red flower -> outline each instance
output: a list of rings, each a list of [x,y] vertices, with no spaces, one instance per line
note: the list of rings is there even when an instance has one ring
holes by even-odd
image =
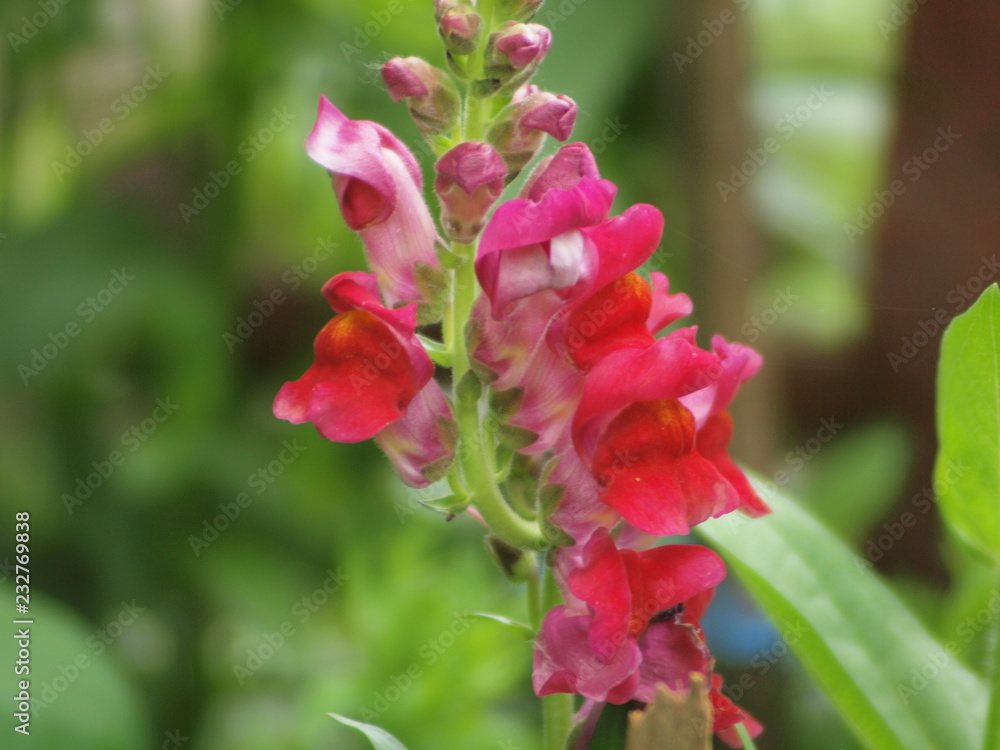
[[[377,436],[406,482],[423,487],[439,475],[453,452],[453,441],[448,426],[452,411],[432,378],[433,364],[415,336],[416,304],[390,311],[380,303],[375,276],[363,273],[343,273],[330,280],[322,290],[337,315],[319,332],[314,343],[315,360],[302,377],[283,386],[274,401],[274,415],[296,424],[311,421],[325,438],[339,442],[358,442]]]

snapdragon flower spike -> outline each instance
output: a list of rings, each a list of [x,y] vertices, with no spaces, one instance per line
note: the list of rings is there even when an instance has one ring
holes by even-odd
[[[567,604],[554,607],[547,615],[535,647],[533,682],[537,696],[561,692],[576,693],[593,700],[621,704],[635,699],[650,701],[656,682],[662,682],[672,689],[686,688],[691,671],[707,673],[711,660],[698,631],[661,614],[708,593],[726,576],[725,566],[715,553],[704,547],[689,545],[668,545],[640,552],[618,548],[605,530],[598,530],[581,551],[569,547],[558,553],[557,575],[566,593]]]
[[[442,205],[442,223],[447,235],[458,242],[471,243],[482,230],[486,214],[502,193],[507,170],[503,160],[492,147],[485,143],[465,142],[457,146],[445,154],[436,165],[437,177],[434,186]]]
[[[555,95],[548,92],[536,91],[521,99],[515,96],[510,105],[499,113],[487,133],[487,140],[504,158],[509,171],[508,182],[512,181],[535,156],[541,147],[546,133],[560,141],[566,141],[571,134],[577,117],[577,106],[572,99],[564,95]]]
[[[418,163],[406,146],[385,128],[373,122],[350,120],[324,96],[321,100],[317,122],[306,141],[306,151],[311,158],[329,171],[337,199],[347,225],[358,233],[364,244],[368,261],[376,275],[385,301],[391,307],[410,302],[432,303],[443,274],[436,252],[437,235],[432,218],[422,196],[422,178]]]
[[[447,430],[452,411],[432,378],[434,367],[415,335],[416,304],[389,310],[381,304],[376,278],[369,273],[349,272],[333,277],[322,290],[336,315],[317,335],[314,345],[315,360],[302,377],[283,386],[276,397],[273,410],[276,417],[298,424],[310,421],[325,438],[338,442],[353,443],[377,437],[406,482],[423,487],[431,481],[423,472],[427,467],[433,475],[452,455],[455,443]]]
[[[443,71],[416,57],[400,58],[389,59],[382,67],[382,75],[389,94],[396,103],[406,101],[410,113],[423,135],[429,140],[436,136],[451,131],[458,121],[460,108],[460,99],[452,79]]]

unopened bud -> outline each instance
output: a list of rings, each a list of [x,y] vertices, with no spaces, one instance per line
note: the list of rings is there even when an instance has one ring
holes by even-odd
[[[397,102],[406,101],[410,112],[424,136],[429,138],[450,131],[456,123],[459,115],[460,102],[457,90],[447,73],[416,57],[391,59],[383,65],[382,75],[390,96]]]
[[[600,175],[594,156],[585,143],[575,142],[562,147],[556,154],[541,161],[526,182],[521,192],[521,197],[537,202],[551,189],[571,190],[584,178],[598,179]]]
[[[467,55],[474,52],[478,44],[482,23],[481,17],[475,13],[467,13],[459,11],[450,11],[441,18],[438,25],[439,33],[448,52],[453,55]]]
[[[541,147],[546,133],[561,141],[565,141],[570,135],[575,124],[577,109],[575,102],[565,95],[557,95],[547,92],[536,92],[519,102],[509,106],[498,115],[496,123],[488,130],[487,139],[503,157],[509,172],[508,183],[529,163]]]
[[[483,87],[487,89],[512,91],[529,80],[534,74],[550,48],[552,39],[551,31],[542,25],[509,22],[504,24],[490,36],[484,56],[484,73],[487,79]]]
[[[443,156],[436,165],[437,175],[434,187],[442,203],[442,221],[446,233],[457,242],[471,243],[483,228],[486,213],[499,197],[502,192],[507,171],[504,161],[494,148],[485,143],[467,142],[458,145]]]

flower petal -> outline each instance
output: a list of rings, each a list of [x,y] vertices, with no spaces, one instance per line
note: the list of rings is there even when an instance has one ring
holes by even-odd
[[[422,181],[419,165],[405,145],[383,127],[371,122],[350,120],[326,98],[322,96],[317,121],[306,141],[306,150],[310,157],[330,172],[340,208],[349,227],[358,232],[365,245],[368,261],[377,276],[387,303],[391,308],[402,302],[423,301],[428,296],[417,282],[414,269],[419,265],[439,268],[435,245],[437,234],[421,191]]]
[[[612,420],[602,435],[594,455],[591,468],[601,488],[601,500],[614,508],[630,523],[643,531],[664,536],[687,533],[693,525],[735,509],[740,501],[737,493],[712,464],[695,451],[695,428],[693,416],[676,400],[635,402]]]
[[[430,380],[408,405],[404,416],[388,425],[375,437],[376,441],[390,459],[398,475],[410,486],[422,488],[444,477],[451,466],[455,453],[457,427],[451,407],[435,380]]]
[[[591,618],[586,616],[569,616],[563,606],[557,606],[547,614],[536,642],[533,672],[533,686],[538,697],[556,693],[575,693],[597,701],[606,700],[611,692],[622,685],[625,693],[632,693],[638,680],[637,670],[642,658],[636,643],[630,640],[615,652],[610,660],[593,652],[588,639]]]

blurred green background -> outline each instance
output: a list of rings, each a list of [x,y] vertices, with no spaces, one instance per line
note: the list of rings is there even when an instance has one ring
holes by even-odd
[[[523,618],[523,592],[506,582],[485,553],[480,532],[467,516],[447,523],[397,482],[372,444],[339,446],[271,417],[271,398],[310,363],[312,337],[330,315],[318,289],[334,273],[364,267],[360,244],[342,223],[325,173],[303,153],[321,92],[352,117],[384,123],[415,147],[418,130],[384,92],[377,66],[393,55],[420,55],[442,65],[430,0],[288,0],[52,0],[3,3],[0,86],[0,556],[4,607],[13,600],[13,513],[31,512],[32,692],[37,702],[28,739],[14,734],[9,702],[2,724],[4,748],[286,750],[364,747],[360,736],[327,718],[328,711],[381,723],[414,750],[441,748],[537,749],[540,718],[530,687],[531,648],[496,624],[461,620],[465,612],[490,611]],[[574,138],[591,144],[607,177],[621,184],[616,212],[635,202],[654,203],[667,215],[667,235],[649,267],[669,273],[674,289],[693,293],[698,322],[765,351],[772,373],[745,390],[737,456],[770,473],[819,428],[786,405],[781,382],[803,375],[785,367],[787,353],[820,358],[856,345],[870,327],[869,285],[875,232],[853,241],[844,230],[885,181],[906,25],[885,33],[891,0],[741,1],[686,4],[648,0],[548,0],[536,21],[554,29],[554,47],[536,83],[577,100],[581,111]],[[789,656],[763,671],[751,661],[780,643],[734,587],[723,592],[711,631],[727,678],[750,672],[757,686],[741,699],[769,725],[760,747],[854,748],[842,725]],[[911,448],[902,420],[857,419],[794,475],[794,488],[864,550],[867,536],[902,494]],[[742,168],[720,153],[727,143],[758,151],[771,137],[780,145],[731,196],[717,186]],[[897,572],[930,620],[939,594],[913,565]],[[0,657],[4,695],[14,695],[10,638]],[[419,151],[426,178],[433,164]]]

